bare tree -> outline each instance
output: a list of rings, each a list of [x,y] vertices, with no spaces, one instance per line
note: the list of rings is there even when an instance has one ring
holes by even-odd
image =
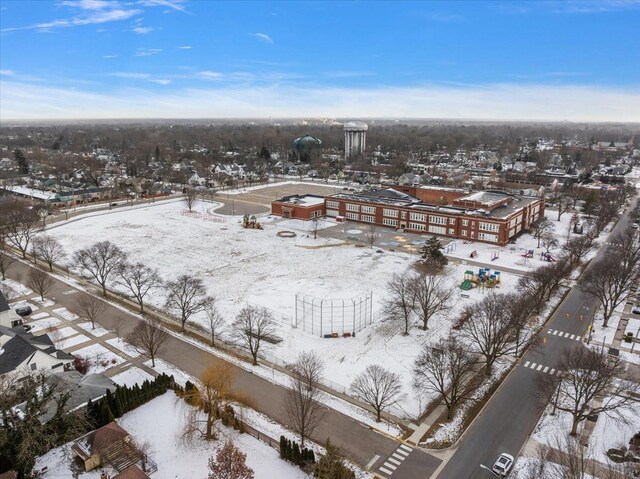
[[[224,327],[225,323],[224,317],[219,312],[216,306],[216,301],[213,297],[211,303],[206,311],[207,317],[207,326],[211,335],[211,346],[215,348],[215,338],[219,335],[221,331]]]
[[[467,309],[472,320],[465,323],[460,334],[470,343],[472,351],[482,356],[486,366],[486,376],[491,375],[493,365],[498,358],[513,352],[516,348],[516,332],[509,313],[509,296],[491,293],[481,301],[474,304]]]
[[[401,380],[399,375],[376,364],[369,366],[355,378],[351,385],[351,389],[357,397],[372,407],[375,410],[377,422],[381,421],[381,414],[384,409],[393,405],[403,399],[402,386]]]
[[[414,288],[416,301],[416,310],[422,323],[422,329],[427,330],[428,322],[435,314],[447,311],[451,308],[450,300],[453,294],[453,289],[446,284],[447,278],[441,275],[428,273],[426,274],[418,274],[413,277],[412,286]]]
[[[311,230],[313,233],[314,240],[315,239],[317,239],[317,233],[319,229],[319,221],[317,217],[313,217],[311,221]]]
[[[540,220],[536,222],[533,226],[533,237],[539,241],[537,247],[539,248],[542,237],[547,233],[552,232],[554,228],[553,223],[545,218],[541,218]]]
[[[160,276],[157,270],[150,268],[139,262],[135,263],[123,262],[118,270],[118,274],[119,278],[118,283],[126,287],[130,292],[132,297],[138,302],[140,309],[140,313],[144,314],[144,299],[151,290],[160,287],[162,283]]]
[[[459,404],[468,398],[475,389],[470,383],[474,373],[474,367],[476,363],[474,356],[465,345],[459,343],[452,338],[441,342],[435,348],[425,344],[415,361],[414,368],[414,388],[421,393],[434,393],[440,395],[447,409],[447,419],[452,419],[454,410]]]
[[[608,322],[616,308],[625,301],[637,277],[637,271],[633,268],[625,267],[622,263],[622,259],[619,254],[611,254],[609,257],[601,259],[591,265],[582,276],[581,283],[582,290],[593,296],[598,300],[603,311],[603,327],[608,327]],[[616,268],[611,266],[616,264]]]
[[[559,242],[555,235],[551,233],[547,232],[541,237],[543,248],[545,249],[545,253],[548,255],[549,254],[551,249],[557,248],[559,244]]]
[[[565,349],[556,367],[561,376],[541,375],[537,378],[539,392],[544,400],[552,404],[555,409],[571,414],[572,420],[571,435],[576,435],[579,424],[589,416],[597,414],[604,414],[621,421],[625,421],[624,413],[637,407],[634,396],[640,388],[627,374],[622,361],[616,357],[610,357],[603,351],[593,350],[583,347]]]
[[[46,272],[36,268],[32,268],[29,273],[27,282],[27,286],[33,290],[40,295],[42,301],[44,302],[44,297],[51,289],[55,285],[55,280]]]
[[[413,284],[413,277],[405,272],[404,274],[394,274],[391,280],[387,284],[387,290],[390,296],[385,300],[383,308],[384,313],[387,318],[392,320],[401,319],[404,324],[404,329],[403,334],[408,336],[411,319],[416,307],[416,289]]]
[[[318,401],[318,397],[321,393],[319,387],[324,368],[323,362],[315,352],[303,352],[297,357],[296,361],[292,366],[292,374],[290,380],[290,385],[285,398],[285,406],[292,429],[299,435],[302,447],[305,443],[305,439],[312,435],[315,429],[322,419],[324,412],[324,408]]]
[[[85,318],[92,323],[92,329],[95,329],[95,324],[102,316],[106,310],[106,303],[97,297],[91,294],[81,293],[76,303],[79,315]]]
[[[2,276],[2,280],[6,280],[6,274],[11,266],[15,261],[13,257],[6,253],[0,251],[0,273]]]
[[[20,199],[11,197],[3,200],[0,210],[0,228],[2,236],[21,252],[23,258],[25,258],[31,241],[36,234],[41,230],[40,218],[35,208],[31,207],[28,202]]]
[[[376,230],[376,225],[372,222],[369,226],[368,230],[364,235],[370,247],[371,248],[372,248],[376,240],[379,236],[379,235]]]
[[[155,367],[155,359],[164,346],[170,335],[162,328],[159,320],[153,317],[144,317],[127,336],[126,340],[141,354],[152,360],[152,367]]]
[[[193,207],[195,204],[197,200],[197,192],[194,188],[190,187],[186,187],[184,193],[183,200],[187,207],[189,211],[190,212],[191,212]]]
[[[52,236],[44,235],[34,237],[33,241],[32,250],[35,257],[40,257],[48,264],[50,272],[53,272],[53,265],[65,257],[64,249],[58,240]]]
[[[254,306],[245,306],[237,316],[233,324],[235,337],[250,351],[253,359],[253,365],[257,365],[257,358],[260,347],[263,341],[270,338],[274,333],[273,316],[266,308]]]
[[[556,205],[558,209],[558,214],[557,221],[560,221],[562,215],[571,211],[573,200],[563,192],[558,197]]]
[[[117,271],[126,260],[126,254],[118,247],[109,241],[102,241],[80,250],[74,254],[74,262],[79,269],[87,271],[98,283],[101,286],[103,295],[106,297],[106,286],[111,273]]]
[[[562,247],[563,252],[572,266],[577,266],[585,256],[595,248],[595,244],[592,236],[587,234],[569,239]]]
[[[203,282],[200,278],[196,278],[186,275],[182,275],[177,280],[166,283],[166,287],[168,294],[166,299],[165,306],[171,310],[177,311],[180,315],[181,331],[184,332],[185,325],[191,316],[208,309],[214,299],[206,294],[206,289]]]

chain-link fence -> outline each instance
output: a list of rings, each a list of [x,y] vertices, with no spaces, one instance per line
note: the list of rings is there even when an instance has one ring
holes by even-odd
[[[363,296],[346,299],[322,299],[301,293],[296,294],[295,301],[295,321],[296,327],[302,327],[303,331],[321,336],[353,334],[362,330],[373,322],[372,299],[372,293],[370,292]]]

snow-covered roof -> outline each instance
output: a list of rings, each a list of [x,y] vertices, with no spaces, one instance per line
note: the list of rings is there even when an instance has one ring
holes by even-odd
[[[46,201],[51,201],[56,199],[57,195],[54,193],[46,191],[34,189],[22,186],[10,186],[5,188],[14,193],[35,198]]]

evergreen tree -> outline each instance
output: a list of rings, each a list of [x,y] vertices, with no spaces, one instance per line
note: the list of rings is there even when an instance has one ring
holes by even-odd
[[[107,425],[115,419],[107,401],[103,398],[101,402],[100,411],[100,419],[98,427],[101,427]]]
[[[301,455],[300,448],[297,442],[293,442],[292,461],[294,464],[299,465],[301,464]]]
[[[28,162],[22,150],[17,148],[13,151],[14,155],[14,158],[18,165],[19,171],[22,174],[28,174],[30,171],[30,167]]]
[[[331,444],[328,439],[325,447],[326,453],[319,459],[314,468],[314,476],[318,479],[355,479],[355,473],[344,464],[342,456],[338,448]]]
[[[448,260],[444,255],[442,251],[442,243],[437,237],[433,236],[426,241],[424,246],[420,249],[419,253],[422,259],[423,264],[428,267],[435,270],[439,270],[448,264]]]

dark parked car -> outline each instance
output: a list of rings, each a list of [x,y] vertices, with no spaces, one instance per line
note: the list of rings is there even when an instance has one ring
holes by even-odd
[[[20,307],[15,309],[15,312],[20,316],[25,317],[31,315],[32,311],[32,308],[29,306],[23,306],[25,307]]]

